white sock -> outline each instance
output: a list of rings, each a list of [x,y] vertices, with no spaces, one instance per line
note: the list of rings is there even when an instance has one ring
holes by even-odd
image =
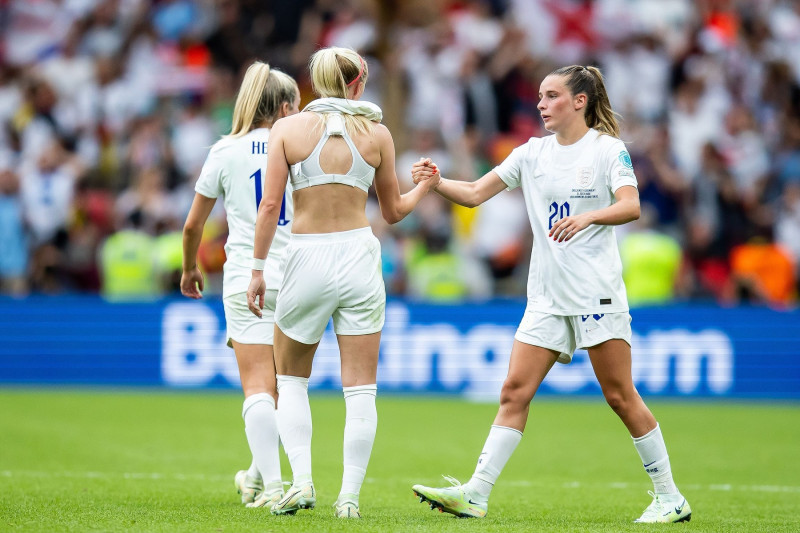
[[[312,421],[308,393],[308,378],[282,375],[277,375],[277,386],[279,394],[279,404],[277,419],[280,437],[291,466],[293,474],[293,483],[298,485],[311,482],[311,455]]]
[[[522,432],[512,428],[492,424],[490,431],[479,458],[474,474],[466,486],[477,496],[487,501],[494,484],[522,437]]]
[[[245,430],[253,458],[253,462],[256,467],[256,475],[252,477],[253,464],[247,473],[254,479],[262,479],[267,493],[281,487],[281,471],[279,453],[279,438],[276,419],[275,401],[269,393],[256,393],[244,399],[242,415],[245,422]]]
[[[654,486],[654,492],[657,494],[679,494],[672,477],[669,459],[659,424],[655,428],[643,436],[633,438],[634,445],[641,458],[645,470],[652,479]]]
[[[376,433],[377,423],[377,412],[375,403],[377,390],[376,384],[342,388],[346,406],[346,420],[344,432],[343,455],[343,476],[340,497],[344,497],[350,500],[355,499],[354,503],[358,505],[358,496],[363,482],[370,457]]]
[[[250,464],[250,468],[247,469],[247,478],[254,480],[261,480],[261,472],[258,471],[258,466],[256,463],[256,458],[253,456],[253,460]],[[247,434],[247,432],[244,433]],[[252,454],[252,449],[251,452]]]
[[[259,471],[254,456],[250,466],[245,477],[254,480],[261,480],[261,475]]]

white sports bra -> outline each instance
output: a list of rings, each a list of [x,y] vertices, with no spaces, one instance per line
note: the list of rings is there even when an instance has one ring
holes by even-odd
[[[343,184],[358,188],[367,192],[374,179],[375,173],[375,168],[368,164],[360,154],[346,130],[342,114],[331,114],[328,118],[326,124],[326,130],[310,155],[303,161],[291,166],[291,180],[293,188],[297,190],[312,186],[333,183]],[[320,153],[327,140],[334,135],[341,136],[348,146],[352,155],[352,165],[347,174],[336,174],[326,173],[321,169],[320,160]]]

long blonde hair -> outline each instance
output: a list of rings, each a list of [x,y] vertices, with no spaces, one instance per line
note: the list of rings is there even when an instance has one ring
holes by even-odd
[[[348,88],[357,83],[366,83],[368,76],[368,66],[365,60],[355,51],[349,48],[335,47],[319,49],[311,57],[309,67],[311,75],[312,87],[316,95],[322,98],[347,98]],[[368,134],[372,132],[373,123],[365,117],[344,114],[345,127],[351,135],[355,133]],[[327,116],[323,113],[323,118],[327,121]]]
[[[587,103],[584,112],[584,118],[587,126],[595,129],[601,133],[618,138],[620,137],[620,128],[617,120],[618,114],[612,110],[605,86],[602,74],[598,68],[591,66],[586,67],[578,65],[558,68],[549,75],[565,76],[566,80],[565,84],[572,95],[585,94],[587,98]]]
[[[271,69],[269,65],[260,61],[255,61],[246,71],[234,105],[231,131],[226,137],[240,137],[246,134],[257,126],[265,122],[273,123],[278,117],[282,104],[287,102],[291,107],[300,91],[294,79],[288,75],[276,69]]]

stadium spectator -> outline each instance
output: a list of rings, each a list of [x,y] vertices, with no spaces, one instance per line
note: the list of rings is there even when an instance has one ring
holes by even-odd
[[[757,203],[765,184],[769,167],[769,160],[763,138],[756,132],[754,118],[747,108],[740,105],[732,108],[727,114],[725,131],[719,140],[717,145],[728,170],[734,179],[738,195],[743,198],[747,205]]]
[[[202,99],[201,95],[192,95],[188,104],[184,107],[184,111],[173,126],[172,137],[169,141],[173,148],[176,166],[183,176],[198,176],[204,162],[204,157],[198,148],[212,145],[215,134],[213,124],[207,115],[203,112]]]
[[[683,262],[683,269],[680,275],[681,293],[694,300],[704,301],[712,300],[731,305],[734,300],[734,293],[730,275],[727,253],[720,240],[715,238],[712,223],[708,217],[702,214],[698,214],[687,221],[687,242],[685,246]]]
[[[48,292],[58,292],[66,285],[63,256],[69,247],[68,229],[72,221],[74,197],[77,183],[84,171],[83,163],[73,154],[64,148],[58,140],[50,139],[41,147],[35,161],[28,159],[19,167],[20,181],[20,202],[24,222],[29,229],[34,260],[35,278],[37,288]]]
[[[2,168],[0,172],[0,290],[9,294],[18,295],[24,294],[27,289],[26,271],[28,266],[28,260],[26,236],[23,227],[22,210],[19,199],[16,193],[19,187],[18,178],[10,169]]]
[[[679,243],[670,236],[653,230],[649,219],[654,215],[642,206],[638,227],[621,239],[619,246],[623,277],[629,305],[633,307],[648,305],[662,305],[672,301],[677,292],[682,260],[682,251]]]
[[[321,49],[312,56],[310,67],[313,88],[318,97],[299,114],[276,123],[271,137],[264,197],[260,205],[256,227],[252,280],[248,289],[248,305],[255,314],[261,317],[265,291],[263,260],[271,246],[281,215],[281,200],[290,168],[296,210],[286,267],[275,312],[275,356],[280,404],[278,424],[282,441],[292,468],[294,482],[282,500],[273,505],[272,514],[284,514],[315,507],[316,499],[311,470],[311,417],[308,395],[308,381],[316,348],[331,317],[340,348],[342,383],[346,406],[343,481],[334,511],[339,518],[360,518],[359,497],[377,428],[376,380],[380,335],[384,322],[385,290],[381,274],[379,241],[373,234],[366,214],[367,192],[374,181],[381,212],[388,224],[402,220],[438,180],[436,176],[401,196],[395,169],[395,149],[389,129],[379,123],[383,114],[377,105],[360,101],[369,73],[365,60],[354,50],[334,47]]]
[[[153,299],[162,293],[158,281],[154,251],[154,238],[141,229],[141,213],[137,211],[130,214],[128,218],[115,233],[111,235],[101,244],[99,253],[102,284],[102,295],[111,301]]]
[[[469,264],[453,251],[450,227],[442,224],[434,225],[425,224],[422,233],[422,238],[411,245],[408,258],[406,262],[408,271],[408,294],[412,297],[439,303],[456,302],[465,298],[471,293],[467,269]]]
[[[249,469],[240,471],[235,476],[235,482],[243,503],[250,507],[270,507],[284,496],[279,455],[279,440],[276,416],[277,389],[273,348],[274,313],[278,287],[282,275],[281,264],[288,242],[293,213],[290,190],[281,192],[281,219],[266,262],[268,290],[263,293],[266,303],[262,316],[257,318],[248,311],[246,293],[249,278],[258,206],[262,196],[264,175],[271,129],[277,120],[299,112],[300,94],[294,79],[262,62],[254,62],[247,70],[235,103],[230,134],[225,136],[211,148],[195,187],[196,193],[183,230],[183,260],[180,290],[187,297],[200,299],[204,288],[204,277],[198,266],[198,252],[204,227],[218,197],[222,196],[230,230],[225,249],[223,288],[223,300],[227,329],[227,344],[234,349],[245,399],[242,412],[246,435],[253,459]]]
[[[739,245],[732,249],[730,261],[733,279],[737,294],[742,301],[754,303],[768,303],[777,307],[785,307],[795,298],[796,285],[794,272],[795,268],[790,255],[784,249],[772,243],[754,241]]]
[[[795,279],[800,281],[800,180],[799,182],[790,184],[785,187],[776,221],[776,244],[780,245],[784,250],[791,255],[793,264],[795,265]]]
[[[613,227],[638,219],[641,211],[631,157],[619,137],[619,127],[608,98],[601,73],[596,67],[573,66],[556,69],[541,83],[539,109],[546,128],[556,135],[533,139],[514,150],[504,162],[474,183],[441,179],[435,192],[458,204],[476,207],[507,188],[522,187],[534,238],[528,289],[528,305],[516,334],[507,376],[501,391],[500,406],[471,480],[463,485],[456,482],[449,488],[432,488],[414,484],[413,490],[420,498],[443,511],[463,517],[483,517],[487,514],[489,495],[504,466],[521,439],[528,417],[530,404],[541,382],[556,362],[569,363],[575,349],[586,349],[606,400],[625,425],[654,485],[653,500],[636,522],[650,523],[688,521],[692,510],[675,485],[660,427],[634,387],[631,371],[631,321]],[[430,160],[424,160],[414,165],[414,180],[431,176]]]
[[[182,244],[182,232],[176,227],[171,227],[168,225],[162,225],[162,231],[154,240],[154,251],[157,282],[161,290],[165,294],[170,294],[180,292],[180,280],[182,276],[183,255]]]

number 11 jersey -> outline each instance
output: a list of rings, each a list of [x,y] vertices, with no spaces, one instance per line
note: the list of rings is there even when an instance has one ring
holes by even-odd
[[[223,282],[223,297],[245,292],[250,282],[257,210],[263,194],[267,162],[267,149],[270,129],[258,128],[238,138],[226,137],[221,139],[212,146],[195,186],[196,192],[209,198],[225,197],[223,203],[226,212],[229,232],[225,247],[226,257]],[[291,186],[287,181],[277,229],[268,254],[264,274],[267,290],[278,290],[281,284],[283,275],[280,266],[284,251],[289,241],[293,209]]]

